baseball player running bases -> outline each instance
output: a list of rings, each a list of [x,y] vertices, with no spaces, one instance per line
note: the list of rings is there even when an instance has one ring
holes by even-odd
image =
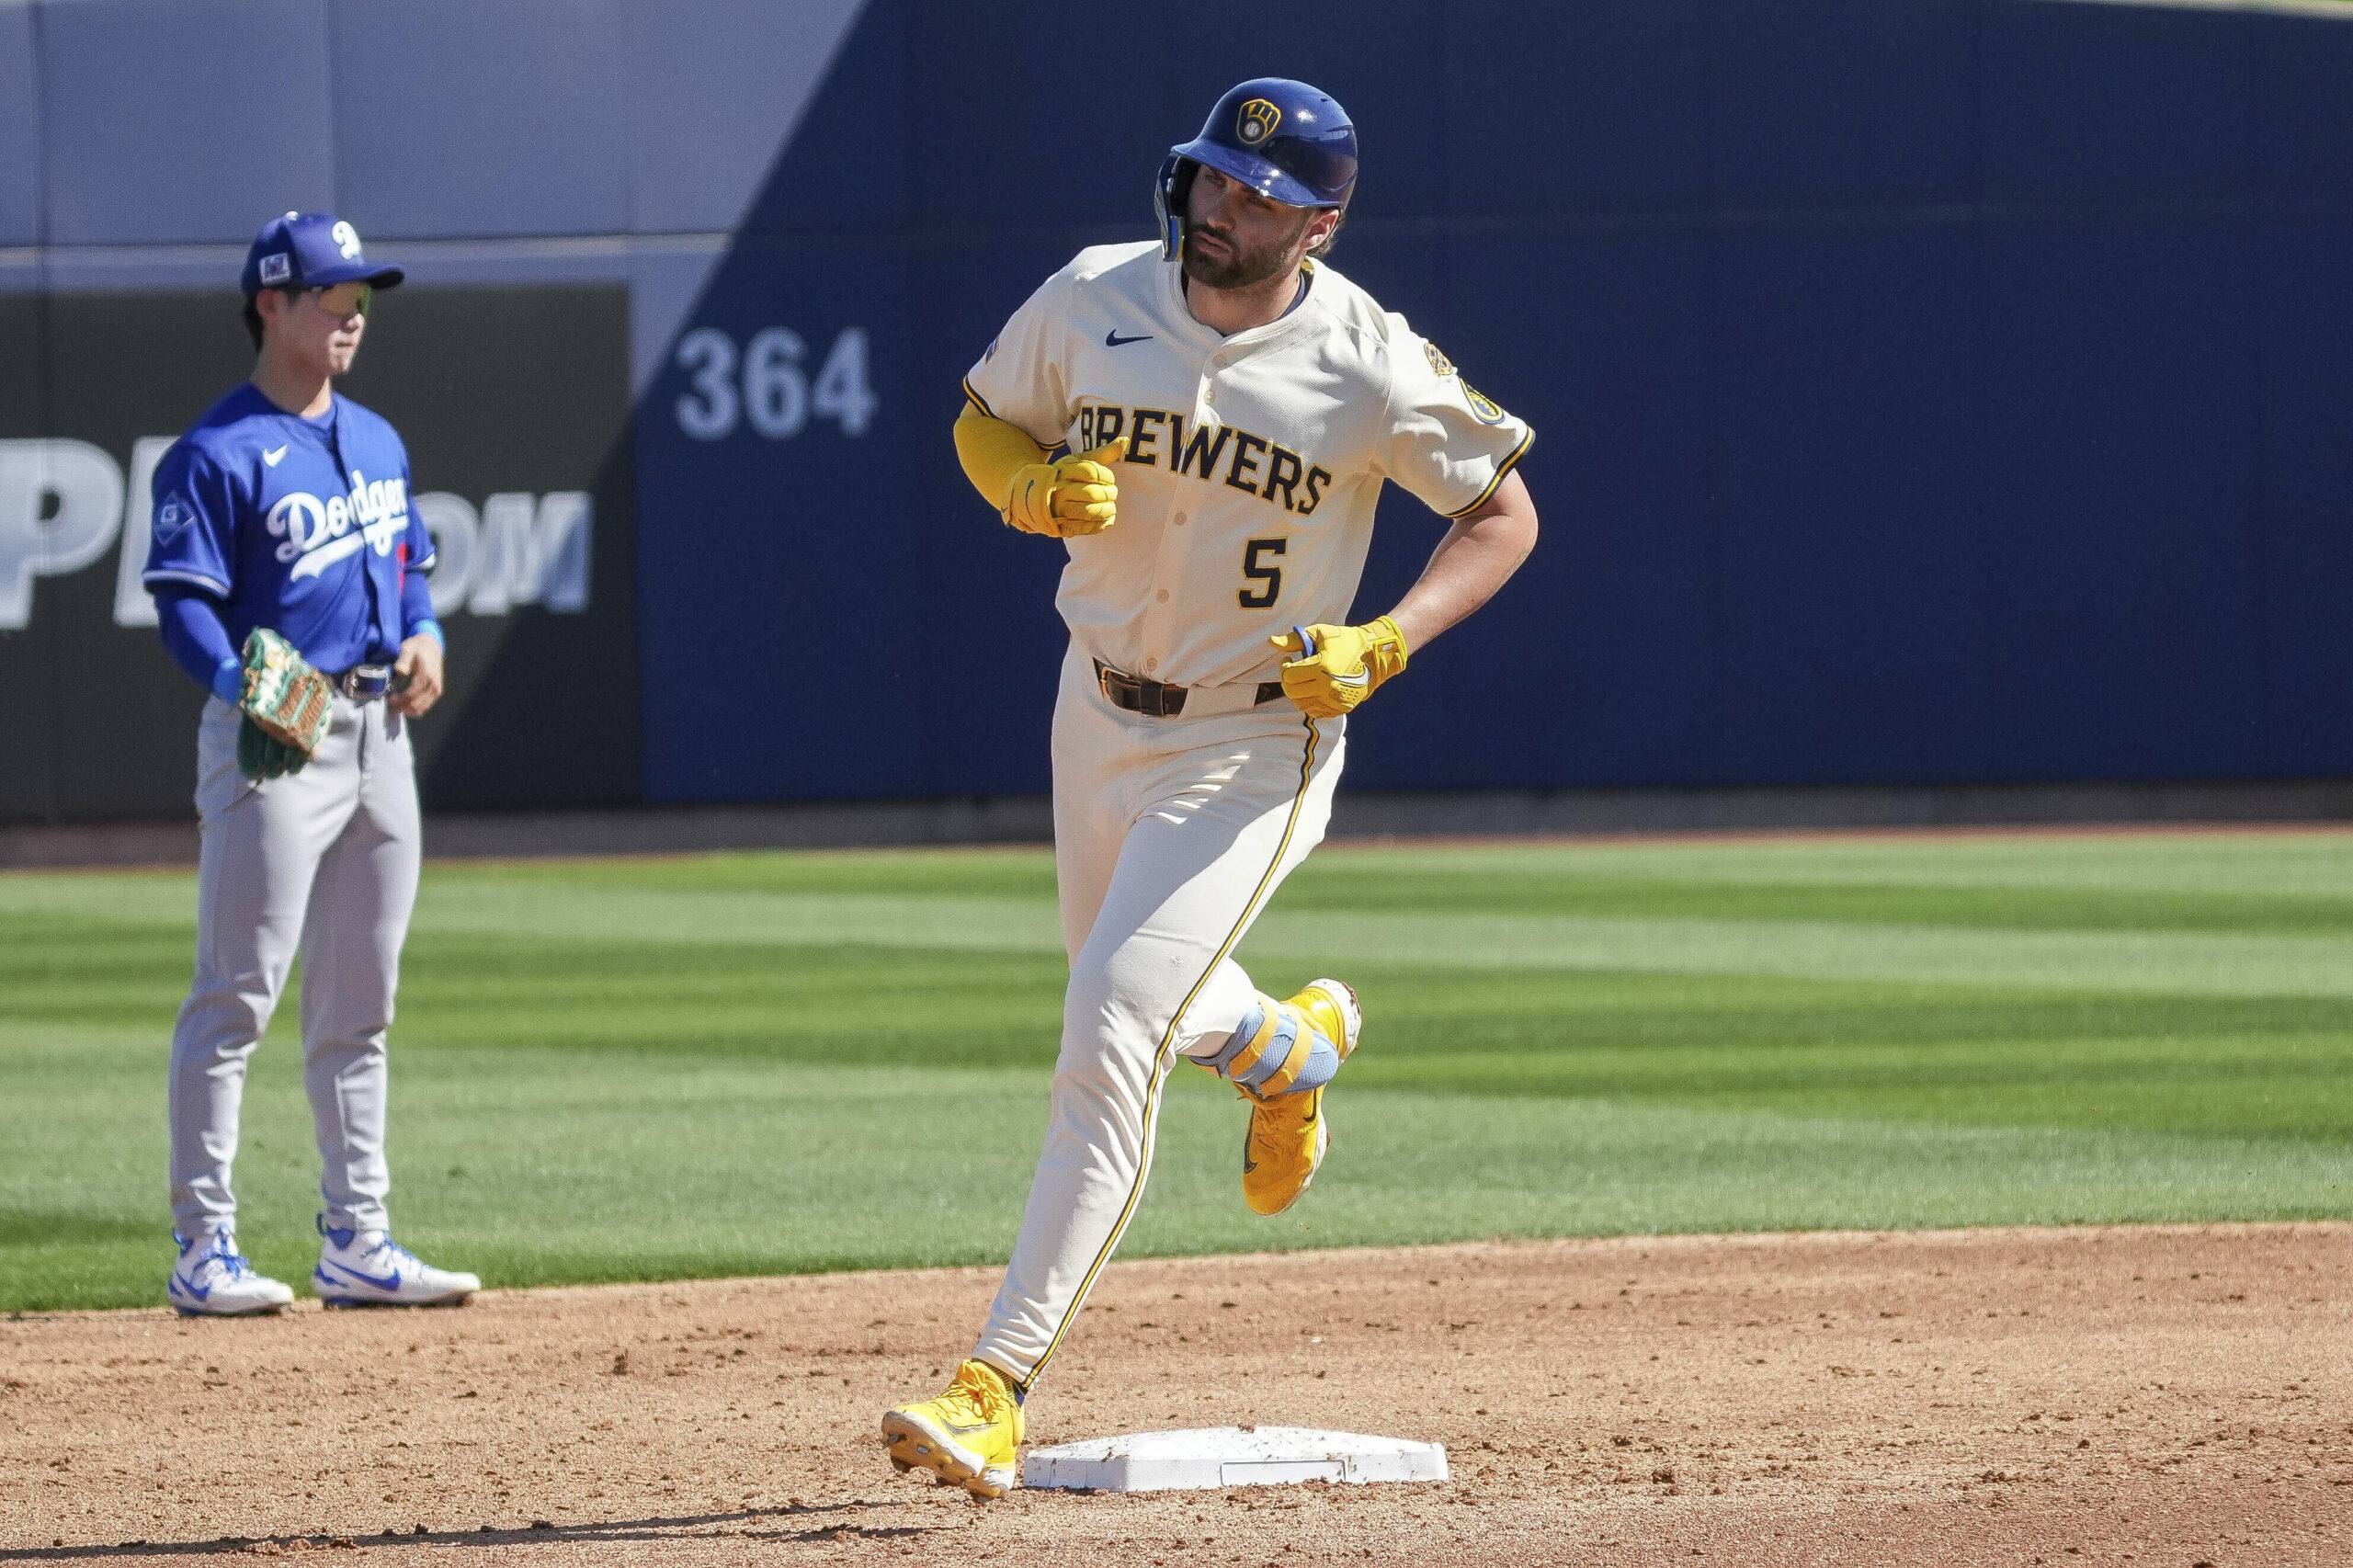
[[[954,438],[967,475],[1010,528],[1065,541],[1058,606],[1070,630],[1051,740],[1059,905],[1071,966],[1049,1127],[1011,1262],[975,1349],[940,1397],[887,1411],[881,1426],[891,1460],[991,1498],[1017,1483],[1025,1397],[1053,1358],[1139,1204],[1166,1075],[1180,1058],[1233,1083],[1250,1102],[1242,1187],[1254,1211],[1281,1213],[1312,1182],[1332,1137],[1324,1090],[1359,1041],[1363,1010],[1347,983],[1325,978],[1282,1000],[1260,992],[1232,954],[1271,894],[1323,836],[1346,753],[1347,715],[1437,636],[1490,598],[1534,547],[1538,517],[1515,465],[1533,438],[1528,426],[1466,385],[1442,353],[1318,258],[1330,249],[1356,183],[1358,139],[1341,106],[1305,83],[1256,78],[1224,94],[1198,138],[1173,148],[1157,178],[1158,241],[1086,249],[1024,302],[969,374]],[[1386,616],[1347,625],[1383,483],[1394,482],[1453,522],[1416,584]]]
[[[418,882],[421,835],[408,722],[432,707],[442,688],[442,639],[425,585],[435,546],[410,502],[408,455],[390,424],[332,390],[358,353],[373,292],[402,281],[400,268],[369,264],[356,230],[329,213],[289,213],[263,227],[244,266],[244,318],[258,354],[252,378],[223,397],[165,454],[153,477],[153,540],[145,574],[167,650],[210,696],[199,725],[197,803],[200,831],[197,970],[173,1036],[168,1085],[171,1195],[179,1255],[165,1285],[168,1301],[185,1316],[274,1312],[292,1301],[290,1288],[255,1271],[237,1249],[232,1177],[247,1062],[301,953],[303,1070],[322,1163],[321,1256],[312,1283],[328,1305],[423,1305],[461,1302],[479,1279],[428,1266],[392,1238],[386,1207],[386,1051],[400,954]]]

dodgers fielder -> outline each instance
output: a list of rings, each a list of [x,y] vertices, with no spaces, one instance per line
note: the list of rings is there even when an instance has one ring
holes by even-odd
[[[199,724],[197,795],[201,831],[197,968],[173,1036],[168,1084],[171,1197],[179,1256],[166,1282],[167,1301],[184,1315],[271,1313],[293,1300],[290,1287],[255,1272],[237,1250],[231,1177],[247,1062],[301,953],[304,1073],[323,1167],[316,1294],[330,1306],[457,1303],[480,1286],[476,1276],[430,1267],[392,1239],[385,1204],[386,1032],[392,1019],[399,955],[418,882],[421,833],[407,721],[428,710],[442,689],[442,639],[425,585],[435,546],[410,502],[408,455],[389,423],[332,391],[357,354],[373,291],[400,283],[401,268],[368,263],[357,231],[330,213],[288,213],[265,226],[250,248],[241,282],[257,357],[252,379],[223,397],[166,453],[153,477],[153,540],[143,581],[156,599],[165,645],[210,696]],[[256,725],[261,646],[271,648],[278,672],[304,660],[334,688],[313,749],[290,748]]]
[[[1533,548],[1538,519],[1515,465],[1533,438],[1528,426],[1468,387],[1437,348],[1320,260],[1340,224],[1358,171],[1355,131],[1336,102],[1302,82],[1256,78],[1227,92],[1195,141],[1173,147],[1157,181],[1160,241],[1085,249],[1021,306],[969,375],[955,438],[968,476],[1010,527],[1067,542],[1058,606],[1070,629],[1051,737],[1059,902],[1072,966],[1048,1132],[1013,1256],[978,1345],[944,1395],[885,1413],[882,1436],[892,1460],[992,1498],[1017,1483],[1025,1394],[1057,1351],[1142,1198],[1165,1076],[1179,1057],[1228,1079],[1251,1101],[1242,1185],[1253,1210],[1279,1213],[1307,1188],[1329,1144],[1323,1090],[1358,1042],[1362,1012],[1350,986],[1326,978],[1283,1000],[1259,991],[1232,953],[1279,884],[1323,836],[1345,756],[1347,714],[1434,637],[1486,601]],[[1348,626],[1381,486],[1390,481],[1456,521],[1415,586],[1387,616]]]

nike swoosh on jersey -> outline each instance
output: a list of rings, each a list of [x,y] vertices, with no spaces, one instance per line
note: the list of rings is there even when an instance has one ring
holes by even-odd
[[[1141,341],[1151,340],[1154,335],[1140,335],[1123,337],[1117,334],[1116,328],[1108,332],[1105,340],[1106,347],[1116,347]]]
[[[266,465],[274,468],[279,463],[289,449],[287,445],[281,445],[278,449],[264,452],[263,457]]]

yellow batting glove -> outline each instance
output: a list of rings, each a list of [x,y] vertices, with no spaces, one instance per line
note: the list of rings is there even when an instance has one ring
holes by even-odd
[[[1027,464],[1016,471],[1001,517],[1007,525],[1022,531],[1061,538],[1091,535],[1111,527],[1116,519],[1118,488],[1111,467],[1124,457],[1128,440],[1123,437],[1085,453],[1069,455],[1055,461]]]
[[[1407,651],[1401,631],[1389,616],[1362,626],[1315,624],[1269,638],[1275,648],[1297,655],[1282,665],[1280,674],[1285,695],[1305,714],[1318,719],[1344,716],[1365,699],[1379,686],[1406,667]]]

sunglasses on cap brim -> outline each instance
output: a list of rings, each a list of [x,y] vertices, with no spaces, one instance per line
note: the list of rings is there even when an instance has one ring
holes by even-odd
[[[305,289],[302,292],[314,296],[320,308],[332,317],[346,318],[356,312],[363,316],[368,314],[372,301],[373,285],[364,281],[347,281],[340,284]]]

